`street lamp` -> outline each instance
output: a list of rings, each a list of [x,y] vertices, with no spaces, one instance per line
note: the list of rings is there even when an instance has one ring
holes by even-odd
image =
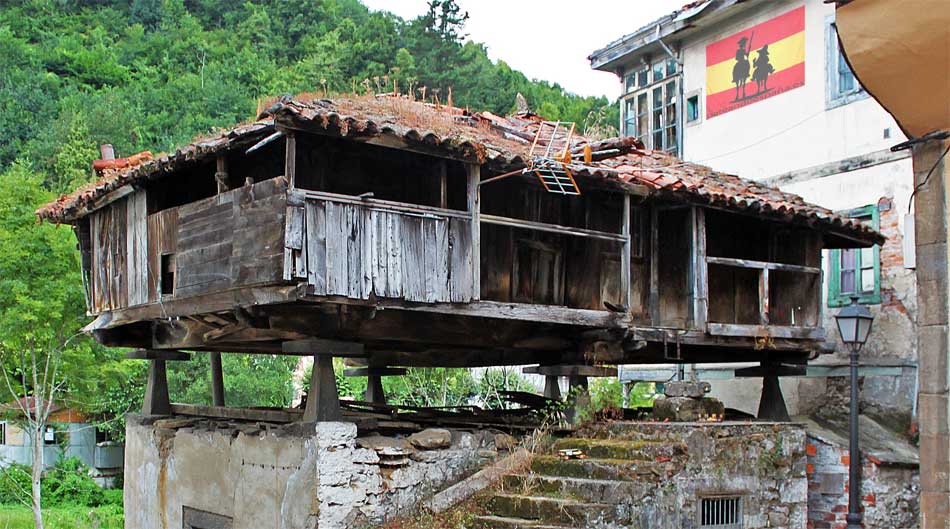
[[[850,441],[849,452],[850,456],[849,481],[849,512],[846,519],[848,524],[846,529],[861,529],[862,515],[860,511],[860,499],[861,459],[859,450],[858,427],[858,355],[861,348],[866,342],[871,330],[873,320],[873,316],[868,308],[858,304],[858,297],[852,297],[852,304],[841,310],[835,317],[837,328],[843,342],[848,348],[850,352],[850,378],[851,390],[850,413]]]

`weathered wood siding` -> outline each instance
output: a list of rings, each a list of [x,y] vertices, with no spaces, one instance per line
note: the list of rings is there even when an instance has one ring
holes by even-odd
[[[408,211],[400,211],[398,207],[377,207],[352,203],[346,200],[318,199],[309,196],[303,205],[289,207],[286,239],[285,279],[305,278],[316,295],[341,296],[358,299],[369,299],[371,295],[420,302],[469,302],[473,297],[472,248],[469,220],[454,215]]]
[[[174,273],[173,293],[163,296],[178,298],[239,286],[282,281],[284,242],[284,217],[286,209],[286,184],[281,177],[148,215],[147,191],[138,191],[95,212],[90,215],[91,276],[90,281],[90,312],[95,313],[159,301],[162,297],[162,258],[166,256]]]
[[[283,277],[284,217],[286,209],[286,183],[281,177],[247,186],[179,207],[177,213],[177,239],[175,257],[175,278],[174,297],[179,298],[240,286],[280,281]]]
[[[91,214],[92,261],[91,312],[97,313],[127,306],[128,301],[127,278],[127,211],[127,199],[123,198]]]

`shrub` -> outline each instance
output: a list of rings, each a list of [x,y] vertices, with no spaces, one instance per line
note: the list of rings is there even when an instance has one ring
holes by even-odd
[[[78,458],[63,458],[54,466],[47,470],[42,483],[44,505],[82,505],[92,507],[102,505],[105,501],[105,495],[103,489],[97,485],[89,474],[88,469]]]
[[[0,504],[19,504],[24,500],[28,500],[31,487],[31,469],[28,465],[12,464],[0,470]]]

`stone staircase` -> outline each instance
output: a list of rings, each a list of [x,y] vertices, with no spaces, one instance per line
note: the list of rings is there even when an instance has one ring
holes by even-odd
[[[687,458],[685,445],[657,439],[622,440],[571,437],[557,440],[546,452],[534,456],[529,468],[522,473],[507,476],[499,490],[488,501],[488,514],[477,517],[475,527],[487,529],[559,529],[618,528],[631,526],[633,517],[630,507],[660,486],[660,481],[682,470]],[[562,449],[580,449],[586,458],[561,460],[557,452]]]

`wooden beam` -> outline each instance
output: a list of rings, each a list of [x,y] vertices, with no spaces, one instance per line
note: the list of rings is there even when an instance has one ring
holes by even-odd
[[[209,352],[211,380],[212,396],[212,401],[214,406],[225,406],[225,396],[223,378],[223,372],[221,354],[220,352]]]
[[[175,350],[166,350],[142,349],[125,353],[125,359],[142,360],[185,361],[191,360],[191,355],[186,352]]]
[[[439,171],[439,202],[440,208],[445,209],[447,208],[448,197],[447,182],[447,160],[440,160],[438,165]]]
[[[821,269],[817,267],[813,267],[751,260],[706,256],[706,263],[752,269],[769,270],[813,274],[821,274]]]
[[[694,287],[693,324],[695,329],[705,331],[708,314],[708,276],[705,210],[699,207],[692,207],[694,260]]]
[[[594,327],[622,327],[627,323],[628,315],[602,310],[577,309],[561,306],[498,302],[492,301],[479,301],[466,304],[437,303],[429,304],[415,304],[397,300],[380,298],[377,302],[380,307],[439,313],[452,315],[490,318]]]
[[[286,138],[285,161],[285,166],[284,175],[288,182],[289,188],[292,189],[296,187],[296,138],[294,132],[288,130],[285,134]]]
[[[769,325],[770,317],[770,304],[769,281],[769,268],[760,269],[759,284],[759,313],[760,323],[763,325]]]
[[[194,416],[268,422],[287,423],[298,421],[303,415],[303,410],[287,409],[278,410],[270,409],[242,408],[231,408],[219,406],[205,406],[171,403],[171,412],[176,415]]]
[[[145,394],[143,402],[142,414],[147,416],[158,415],[170,415],[171,411],[167,381],[166,367],[165,360],[157,359],[150,362]]]
[[[473,300],[480,300],[481,290],[480,256],[481,258],[480,245],[481,216],[480,207],[480,165],[469,163],[465,164],[467,176],[467,208],[471,221],[471,244],[473,288]]]
[[[373,198],[361,198],[356,196],[309,190],[296,189],[288,193],[288,205],[303,206],[307,200],[332,202],[336,203],[357,205],[380,211],[421,215],[433,215],[465,219],[470,219],[471,215],[463,211],[412,204]]]
[[[586,238],[592,238],[612,241],[617,242],[625,242],[629,234],[627,235],[565,226],[531,221],[487,214],[481,214],[481,223],[505,226],[523,229],[553,233],[563,235]]]
[[[365,356],[365,349],[363,344],[351,342],[313,338],[309,339],[289,341],[284,342],[281,350],[285,353],[302,353],[333,357],[361,357]]]
[[[621,277],[620,279],[622,302],[627,311],[630,312],[632,308],[631,277],[632,255],[631,226],[631,196],[628,194],[623,194],[623,209],[621,221],[621,228],[623,240],[623,247],[621,251]]]
[[[224,152],[219,152],[216,158],[216,167],[215,178],[217,185],[217,193],[221,194],[229,191],[229,177],[227,167],[227,159]]]
[[[658,221],[659,217],[657,205],[654,205],[651,209],[650,238],[650,256],[649,310],[651,321],[654,326],[658,326],[660,322],[659,291],[659,234]]]
[[[185,298],[166,300],[136,307],[125,308],[103,313],[82,330],[88,332],[115,327],[134,322],[152,320],[163,320],[200,314],[230,311],[237,306],[256,306],[290,302],[298,299],[306,293],[306,286],[281,284],[262,285],[229,289]]]
[[[707,328],[709,334],[714,335],[740,337],[763,337],[816,340],[822,340],[825,336],[824,329],[820,327],[802,327],[759,325],[708,323]]]
[[[618,372],[616,367],[577,365],[550,365],[548,366],[530,366],[523,368],[523,373],[528,374],[534,374],[559,377],[563,376],[572,377],[616,377]]]
[[[358,367],[358,368],[344,369],[344,375],[350,377],[377,376],[402,376],[407,374],[407,368],[391,367]]]

